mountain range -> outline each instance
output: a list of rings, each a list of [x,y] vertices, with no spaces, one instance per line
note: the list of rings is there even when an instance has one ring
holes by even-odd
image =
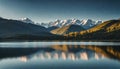
[[[42,23],[40,24],[36,23],[28,18],[24,18],[17,20],[8,19],[0,18],[0,39],[5,39],[7,38],[12,39],[10,38],[18,39],[22,38],[23,39],[36,39],[34,40],[38,39],[38,40],[40,39],[51,40],[51,39],[56,40],[118,40],[120,39],[119,34],[120,36],[120,21],[119,19],[109,20],[102,23],[101,22],[103,21],[94,21],[90,19],[86,20],[80,20],[82,21],[75,19],[70,20],[66,20],[60,21],[62,20],[56,20],[55,22],[51,22],[47,24],[46,22],[46,24]]]
[[[61,20],[58,19],[53,22],[45,23],[41,23],[41,26],[48,27],[56,26],[57,27],[62,28],[60,27],[71,25],[71,24],[76,25],[82,26],[83,28],[88,29],[103,22],[103,21],[98,20],[100,21],[94,21],[90,19],[86,19],[82,20],[75,19]]]
[[[78,25],[84,28],[84,29],[88,29],[99,24],[103,22],[103,21],[98,20],[100,21],[94,21],[91,19],[86,19],[82,20],[74,19],[60,20],[58,19],[52,22],[46,23],[36,23],[30,19],[28,18],[22,18],[17,21],[20,21],[27,23],[30,23],[42,26],[47,28],[49,31],[53,30],[57,28],[65,27],[66,25],[66,27],[70,25]],[[50,29],[51,30],[49,30],[49,29]]]

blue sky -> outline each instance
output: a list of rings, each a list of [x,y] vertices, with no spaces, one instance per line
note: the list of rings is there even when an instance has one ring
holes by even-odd
[[[27,17],[31,19],[36,22],[46,22],[53,21],[57,19],[74,19],[72,18],[79,19],[85,19],[102,20],[107,20],[120,18],[120,1],[118,0],[0,0],[0,16],[5,18],[16,19]]]

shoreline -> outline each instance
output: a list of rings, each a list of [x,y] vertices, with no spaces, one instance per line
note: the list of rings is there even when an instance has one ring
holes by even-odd
[[[36,39],[33,40],[29,39],[31,40],[25,39],[3,39],[1,40],[0,41],[1,42],[120,42],[120,40],[48,40],[42,39],[44,40],[39,39],[41,40],[38,39],[34,40]]]

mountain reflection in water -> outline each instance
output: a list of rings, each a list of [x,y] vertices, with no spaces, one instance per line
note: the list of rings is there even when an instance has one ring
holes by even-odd
[[[41,50],[43,51],[40,51],[32,55],[26,56],[24,56],[20,57],[21,62],[22,61],[26,61],[25,62],[30,59],[35,58],[39,58],[41,60],[49,59],[53,59],[60,60],[58,59],[66,60],[70,59],[68,60],[74,60],[72,61],[76,60],[80,60],[80,59],[84,60],[88,60],[92,58],[97,59],[97,60],[101,58],[104,58],[104,55],[98,54],[92,51],[83,50],[75,53],[76,52],[69,52],[55,51],[48,52]]]
[[[98,59],[106,57],[107,58],[111,58],[119,60],[120,58],[120,53],[119,46],[114,46],[116,47],[112,46],[90,46],[78,45],[74,46],[66,45],[53,45],[53,46],[41,48],[0,48],[0,52],[1,50],[0,54],[3,54],[0,57],[1,58],[17,57],[20,57],[22,61],[23,60],[27,60],[31,58],[32,58],[36,57],[34,58],[47,59],[61,59],[68,60],[66,59],[76,60],[80,59],[87,60],[92,59],[90,58]]]
[[[11,59],[15,58],[13,59],[18,59],[19,61],[26,62],[33,60],[40,60],[44,61],[49,60],[53,60],[55,61],[60,60],[64,62],[69,60],[70,61],[81,61],[96,60],[108,59],[112,60],[117,61],[119,62],[120,58],[120,50],[119,46],[94,46],[96,45],[92,46],[78,45],[52,45],[54,46],[43,47],[23,48],[0,48],[0,54],[3,54],[1,55],[0,56],[0,63],[2,59],[3,61],[4,59],[4,61],[9,58],[9,59],[13,58]],[[57,69],[56,67],[55,69]]]

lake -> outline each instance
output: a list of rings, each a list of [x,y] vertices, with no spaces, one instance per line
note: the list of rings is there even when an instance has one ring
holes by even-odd
[[[35,42],[29,42],[25,41],[27,42],[1,42],[0,45],[0,69],[120,69],[120,43],[118,42],[71,42],[66,42],[68,41],[61,42],[55,41],[57,42]]]

